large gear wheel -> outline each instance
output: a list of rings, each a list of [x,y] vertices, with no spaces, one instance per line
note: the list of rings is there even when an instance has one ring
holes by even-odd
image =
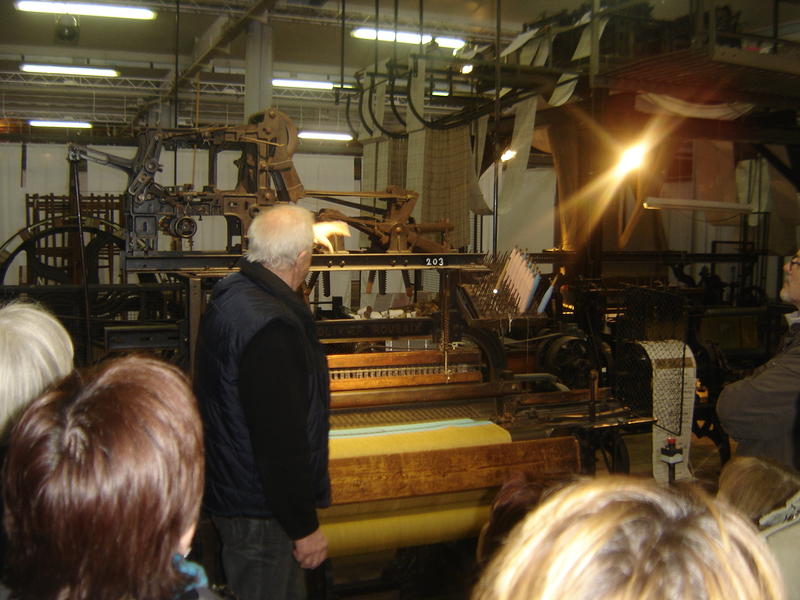
[[[5,279],[18,257],[25,255],[28,274],[28,284],[61,284],[80,283],[82,278],[77,260],[56,260],[47,254],[52,254],[52,249],[58,248],[65,233],[74,244],[78,242],[78,222],[75,216],[46,219],[20,230],[0,246],[0,284],[5,284]],[[87,283],[99,283],[99,268],[101,256],[104,250],[121,252],[125,246],[125,233],[119,226],[104,220],[92,217],[84,217],[82,222],[83,242],[86,260]]]

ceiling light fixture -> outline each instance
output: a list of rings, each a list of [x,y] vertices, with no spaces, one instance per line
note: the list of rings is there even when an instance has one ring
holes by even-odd
[[[431,92],[432,96],[448,96],[450,95],[448,91],[440,90],[434,90]]]
[[[271,84],[275,87],[296,88],[307,89],[330,90],[334,88],[333,82],[323,81],[297,80],[293,79],[273,79]]]
[[[300,131],[297,137],[304,139],[324,140],[335,141],[352,141],[352,135],[343,133],[315,131]]]
[[[471,64],[464,64],[461,68],[460,70],[462,74],[468,74],[472,72],[473,70],[473,65]]]
[[[71,2],[62,2],[31,0],[19,0],[15,5],[18,10],[29,12],[38,12],[65,15],[75,15],[105,17],[146,20],[151,20],[156,17],[156,13],[148,9],[129,6]]]
[[[39,120],[29,120],[29,125],[35,127],[71,128],[90,129],[92,128],[92,123],[76,121],[61,121]]]
[[[23,72],[45,74],[108,77],[119,77],[119,72],[113,69],[60,65],[22,64],[19,69]]]
[[[465,41],[461,39],[448,37],[433,37],[428,34],[422,34],[422,43],[425,44],[435,41],[437,45],[443,48],[459,49],[465,45]],[[362,27],[356,29],[351,32],[351,36],[359,39],[372,40],[376,40],[376,29]],[[416,33],[398,31],[396,37],[397,43],[420,44],[420,35]],[[395,41],[395,32],[391,30],[377,30],[377,37],[379,41],[386,41],[391,42]]]

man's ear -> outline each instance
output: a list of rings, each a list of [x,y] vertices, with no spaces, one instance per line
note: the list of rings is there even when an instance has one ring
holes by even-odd
[[[296,261],[298,263],[302,261],[307,258],[310,254],[310,250],[302,250],[298,255]]]

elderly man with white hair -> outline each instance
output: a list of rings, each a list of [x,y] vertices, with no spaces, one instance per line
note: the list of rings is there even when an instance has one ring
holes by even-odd
[[[314,242],[314,218],[310,212],[293,204],[279,204],[256,216],[248,231],[249,247],[238,271],[216,284],[202,320],[197,350],[195,386],[205,427],[207,481],[204,505],[221,535],[223,568],[230,587],[241,600],[305,598],[304,569],[316,568],[327,556],[327,541],[319,526],[315,509],[329,505],[328,442],[329,378],[325,353],[318,339],[314,319],[298,289],[308,274]]]

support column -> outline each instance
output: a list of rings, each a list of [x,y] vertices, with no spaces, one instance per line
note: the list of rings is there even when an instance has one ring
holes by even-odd
[[[166,99],[156,105],[149,108],[146,114],[147,127],[164,128],[170,128],[174,126],[174,106],[171,99]]]
[[[271,25],[253,21],[247,25],[246,44],[245,69],[245,88],[244,107],[245,121],[250,115],[264,110],[272,106],[273,53],[272,48],[272,30]]]

